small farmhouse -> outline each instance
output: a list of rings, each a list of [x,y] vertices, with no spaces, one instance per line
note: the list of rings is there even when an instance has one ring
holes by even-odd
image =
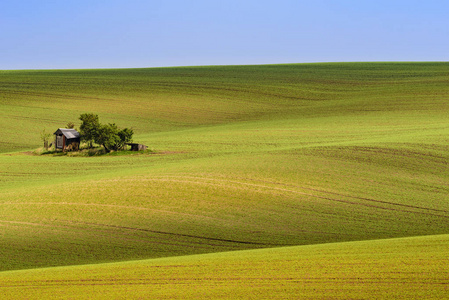
[[[70,129],[60,128],[53,134],[56,136],[55,141],[55,147],[56,149],[60,149],[64,151],[69,150],[77,150],[79,149],[80,141],[80,133],[74,129]]]

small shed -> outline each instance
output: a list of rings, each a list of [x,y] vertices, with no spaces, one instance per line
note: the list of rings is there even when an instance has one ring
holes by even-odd
[[[131,151],[143,151],[147,150],[147,146],[142,144],[134,143],[128,143],[126,144],[131,146]]]
[[[55,148],[57,149],[61,149],[64,151],[71,149],[70,150],[79,150],[80,140],[81,137],[79,132],[74,129],[70,129],[60,128],[53,134],[56,136],[55,141]]]

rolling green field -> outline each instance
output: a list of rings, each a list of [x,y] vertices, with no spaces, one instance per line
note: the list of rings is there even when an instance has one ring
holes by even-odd
[[[12,271],[0,273],[1,287],[4,297],[13,298],[41,299],[69,297],[75,299],[91,299],[93,294],[97,299],[123,299],[133,297],[141,299],[263,299],[284,298],[307,299],[442,299],[447,298],[447,284],[449,273],[447,266],[447,249],[449,245],[449,234],[429,237],[408,238],[363,242],[336,243],[321,245],[302,246],[208,254],[107,264],[63,267],[22,271]]]
[[[129,292],[129,297],[142,297],[152,289],[153,295],[179,297],[179,284],[187,296],[208,295],[227,298],[234,289],[239,296],[259,298],[306,297],[316,290],[316,298],[366,298],[377,288],[378,296],[413,295],[419,291],[424,298],[449,298],[447,266],[449,220],[449,63],[329,63],[253,66],[230,66],[97,70],[0,71],[0,272],[0,295],[14,298],[20,289],[28,291],[30,296],[94,291],[98,297]],[[148,145],[154,152],[94,157],[38,155],[32,152],[41,146],[40,131],[53,132],[70,121],[79,126],[78,115],[86,112],[97,113],[101,121],[135,129],[134,141]],[[137,283],[133,269],[144,279]],[[111,288],[115,277],[120,287]],[[158,281],[159,273],[165,281]]]

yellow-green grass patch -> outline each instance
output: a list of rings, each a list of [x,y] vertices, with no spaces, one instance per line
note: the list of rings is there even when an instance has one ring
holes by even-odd
[[[0,272],[0,293],[4,299],[26,298],[31,299],[101,299],[120,298],[134,299],[147,298],[170,299],[195,299],[202,298],[225,299],[368,299],[444,299],[449,297],[449,276],[447,252],[449,245],[448,235],[315,245],[220,253],[117,263],[4,272]]]

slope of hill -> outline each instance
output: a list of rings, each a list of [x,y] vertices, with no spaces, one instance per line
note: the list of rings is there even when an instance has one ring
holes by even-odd
[[[229,252],[222,253],[116,263],[4,272],[0,273],[0,290],[4,298],[48,299],[57,298],[96,299],[126,298],[131,299],[153,298],[162,299],[197,299],[201,298],[224,299],[275,299],[280,298],[313,299],[445,299],[449,294],[447,288],[449,273],[447,266],[448,235],[356,242]]]
[[[0,239],[0,270],[6,270],[130,260],[259,248],[443,234],[449,233],[449,168],[449,84],[448,63],[343,63],[339,64],[314,64],[107,70],[0,71],[0,152]],[[134,127],[136,141],[149,145],[156,153],[124,156],[84,157],[29,155],[29,151],[40,146],[39,133],[45,128],[50,133],[70,121],[75,122],[84,111],[98,113],[102,122],[113,122],[122,127]]]
[[[337,63],[333,64],[316,64],[249,66],[201,67],[105,70],[0,71],[0,102],[3,116],[1,120],[2,136],[0,147],[2,152],[18,149],[34,149],[39,143],[39,132],[44,128],[51,132],[56,127],[63,126],[69,121],[76,122],[81,112],[97,112],[103,120],[134,127],[138,134],[161,132],[208,125],[235,123],[239,121],[283,119],[287,118],[319,120],[326,117],[349,117],[358,123],[365,122],[365,117],[378,118],[377,125],[401,125],[410,121],[407,117],[412,116],[420,122],[431,122],[433,126],[443,123],[448,119],[441,120],[447,108],[447,63]]]

